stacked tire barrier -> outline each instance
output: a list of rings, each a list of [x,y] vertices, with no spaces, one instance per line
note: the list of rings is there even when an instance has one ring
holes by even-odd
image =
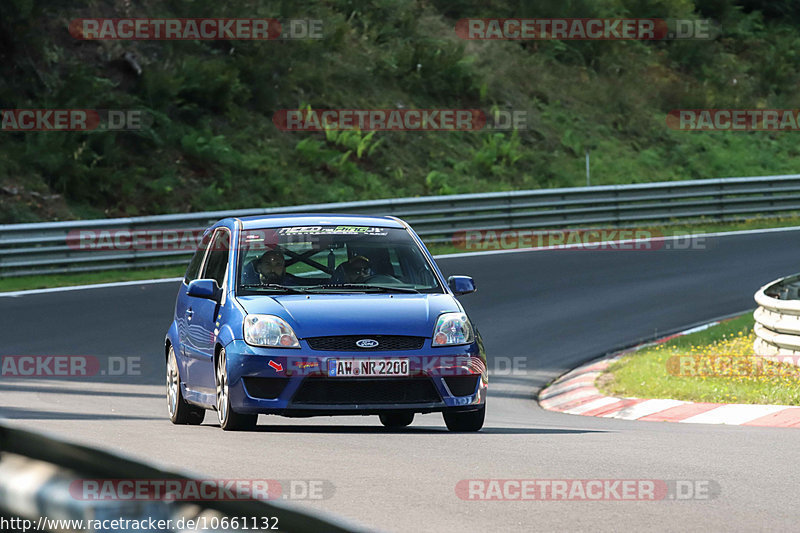
[[[754,314],[755,322],[754,331],[756,338],[754,345],[754,350],[757,355],[768,357],[793,356],[800,355],[800,273],[774,281],[764,286],[755,293],[755,300],[758,306]]]

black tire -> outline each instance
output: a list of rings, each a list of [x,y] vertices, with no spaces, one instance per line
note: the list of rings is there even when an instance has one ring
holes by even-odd
[[[450,431],[461,432],[475,432],[480,430],[483,426],[485,418],[485,404],[475,411],[457,412],[459,411],[452,412],[444,411],[443,416],[446,426]]]
[[[410,425],[413,421],[415,414],[412,412],[390,412],[381,414],[379,416],[382,425],[388,428],[401,428]]]
[[[226,355],[223,347],[219,352],[216,362],[215,374],[216,394],[216,402],[218,418],[221,428],[226,431],[250,430],[256,427],[258,414],[243,414],[235,412],[230,405],[230,399],[227,374]]]
[[[180,377],[177,365],[177,362],[173,347],[170,345],[167,358],[167,370],[166,368],[167,388],[166,395],[169,418],[173,424],[190,425],[198,425],[202,423],[204,419],[206,410],[201,407],[192,405],[186,402],[182,395],[180,384]]]

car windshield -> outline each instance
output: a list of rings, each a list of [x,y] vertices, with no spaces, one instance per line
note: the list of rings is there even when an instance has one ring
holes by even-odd
[[[332,225],[328,226],[300,226],[243,230],[239,239],[238,294],[362,292],[428,293],[440,293],[444,292],[429,262],[418,245],[405,229],[370,226],[353,226]]]

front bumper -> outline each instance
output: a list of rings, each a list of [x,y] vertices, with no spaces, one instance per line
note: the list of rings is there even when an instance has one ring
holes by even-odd
[[[303,343],[302,349],[273,349],[252,347],[243,341],[233,341],[226,348],[230,401],[234,410],[241,413],[279,414],[286,416],[345,415],[367,415],[399,410],[423,413],[451,410],[475,410],[485,403],[488,381],[485,356],[477,344],[444,348],[431,348],[428,340],[421,350],[381,352],[340,352],[311,350]],[[327,360],[339,358],[376,360],[390,358],[408,358],[410,370],[408,377],[328,377]]]

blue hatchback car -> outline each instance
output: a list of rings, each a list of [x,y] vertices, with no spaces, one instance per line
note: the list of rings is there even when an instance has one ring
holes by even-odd
[[[480,335],[455,296],[475,291],[473,280],[463,275],[445,279],[417,234],[402,220],[392,217],[328,215],[298,215],[225,218],[208,229],[191,261],[178,293],[173,320],[165,340],[168,415],[174,424],[201,424],[207,409],[216,410],[221,428],[225,430],[253,428],[260,413],[297,417],[321,415],[378,415],[383,426],[398,428],[411,424],[416,413],[442,412],[447,427],[454,431],[478,431],[484,423],[487,383],[486,357]]]

